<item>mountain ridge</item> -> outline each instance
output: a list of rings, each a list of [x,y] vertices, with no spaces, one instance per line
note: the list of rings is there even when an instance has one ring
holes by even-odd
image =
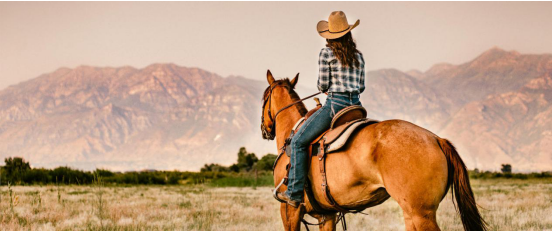
[[[126,67],[96,67],[83,65],[73,69],[62,67],[54,71],[6,88],[0,91],[0,148],[0,157],[23,156],[36,166],[51,167],[66,165],[87,169],[103,167],[115,170],[164,169],[197,170],[205,163],[231,164],[238,148],[244,146],[260,155],[276,150],[274,143],[262,141],[259,127],[261,112],[261,95],[268,83],[239,76],[224,77],[198,68],[182,67],[172,63],[155,63],[142,68]],[[493,48],[461,65],[437,64],[424,72],[413,70],[406,73],[395,69],[383,69],[367,72],[366,89],[361,99],[371,118],[383,120],[390,119],[403,119],[419,125],[454,142],[470,168],[497,169],[502,162],[511,163],[516,171],[551,170],[551,133],[551,55],[529,55]],[[312,89],[299,88],[300,96],[306,95]]]

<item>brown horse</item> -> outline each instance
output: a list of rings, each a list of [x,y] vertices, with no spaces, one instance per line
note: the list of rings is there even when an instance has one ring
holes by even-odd
[[[364,127],[355,132],[345,146],[338,152],[328,154],[326,162],[326,171],[329,190],[337,203],[347,209],[358,210],[378,205],[391,197],[398,202],[403,211],[406,230],[440,230],[436,221],[436,212],[449,187],[453,187],[458,210],[465,230],[487,230],[486,224],[478,211],[470,184],[466,168],[458,153],[450,142],[437,136],[429,131],[406,121],[396,120],[388,120]],[[267,76],[269,85],[263,97],[262,131],[264,139],[276,139],[279,151],[294,125],[307,111],[302,102],[289,106],[300,99],[293,89],[298,81],[298,74],[293,80],[285,79],[276,81],[269,70]],[[299,230],[301,221],[306,213],[318,218],[321,230],[336,230],[336,212],[316,214],[307,197],[304,194],[304,201],[298,209],[283,203],[281,205],[281,216],[286,230]],[[332,211],[333,207],[326,201],[321,189],[318,161],[312,159],[308,175],[311,189],[317,202],[325,209]],[[280,155],[275,165],[274,174],[275,187],[286,174],[286,166],[290,159],[285,155]],[[287,187],[281,186],[278,191],[284,191]]]

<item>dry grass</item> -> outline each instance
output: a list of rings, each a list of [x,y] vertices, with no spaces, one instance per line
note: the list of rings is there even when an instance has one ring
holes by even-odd
[[[108,187],[94,186],[25,186],[11,187],[11,197],[9,188],[3,185],[0,200],[0,230],[7,230],[233,230],[282,230],[278,209],[279,205],[270,195],[270,188],[224,188],[177,186],[152,186]],[[492,230],[551,230],[552,224],[551,215],[551,180],[502,180],[473,180],[473,186],[484,217],[491,224]],[[369,215],[347,215],[349,230],[404,230],[401,208],[391,199],[383,204],[366,210]],[[443,230],[462,230],[462,226],[449,197],[442,202],[438,215],[439,223]]]

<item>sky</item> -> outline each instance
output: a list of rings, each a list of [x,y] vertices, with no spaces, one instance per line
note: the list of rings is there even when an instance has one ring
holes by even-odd
[[[267,68],[277,77],[291,77],[300,72],[300,85],[315,88],[318,70],[317,65],[318,55],[325,42],[316,31],[317,22],[328,18],[331,11],[340,10],[345,12],[351,25],[360,18],[361,24],[352,31],[359,49],[364,55],[367,70],[394,68],[404,71],[415,70],[425,71],[437,63],[461,64],[494,47],[526,53],[540,54],[552,52],[552,2],[0,2],[0,89],[53,71],[61,67],[73,68],[82,65],[106,67],[130,66],[142,68],[153,63],[174,63],[181,66],[201,68],[224,77],[236,75],[264,81]]]

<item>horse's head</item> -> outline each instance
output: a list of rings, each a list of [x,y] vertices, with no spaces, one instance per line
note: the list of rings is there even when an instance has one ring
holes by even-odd
[[[291,80],[287,78],[279,80],[275,80],[269,69],[267,72],[267,79],[269,86],[265,91],[263,97],[262,115],[261,120],[261,125],[262,135],[264,139],[271,140],[275,138],[276,133],[275,129],[276,119],[275,117],[277,112],[280,110],[279,105],[283,104],[279,102],[290,97],[291,94],[298,96],[293,90],[298,81],[299,73]]]

